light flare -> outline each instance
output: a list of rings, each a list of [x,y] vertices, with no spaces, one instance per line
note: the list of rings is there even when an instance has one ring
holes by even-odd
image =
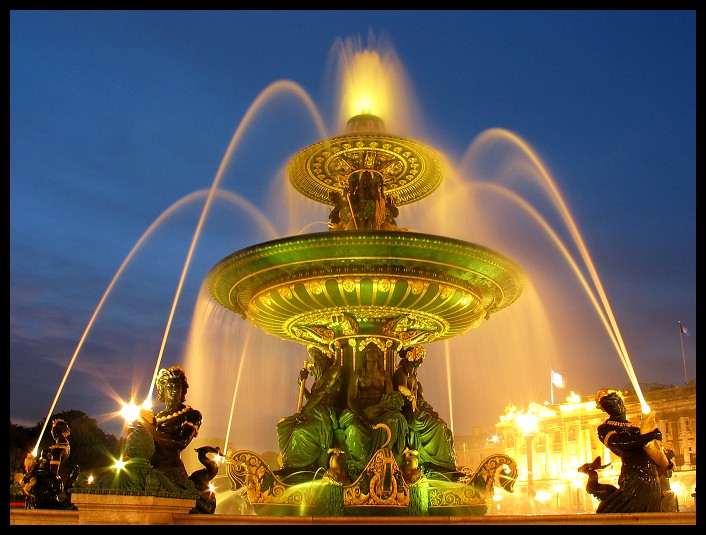
[[[119,415],[124,418],[126,424],[138,420],[141,409],[150,410],[152,404],[150,399],[146,400],[142,405],[137,405],[134,400],[134,399],[127,403],[122,402],[122,408],[119,412]]]
[[[538,419],[535,414],[522,412],[516,415],[515,420],[517,422],[517,426],[523,430],[523,433],[527,435],[537,431],[538,429]]]

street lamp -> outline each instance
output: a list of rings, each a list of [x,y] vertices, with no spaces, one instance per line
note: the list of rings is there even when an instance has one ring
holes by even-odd
[[[532,434],[526,434],[525,437],[526,442],[527,458],[527,485],[528,497],[531,499],[535,497],[534,483],[533,472],[533,462],[532,441],[534,437]]]
[[[533,499],[535,495],[533,475],[533,456],[532,441],[534,437],[533,433],[537,431],[538,427],[537,423],[538,419],[536,415],[532,413],[524,413],[524,412],[517,415],[516,420],[518,427],[523,431],[526,441],[527,463],[527,490],[529,499]]]
[[[555,494],[556,502],[556,509],[557,513],[559,511],[560,503],[560,496],[559,494],[562,489],[562,487],[559,483],[555,483],[553,486],[553,490]]]
[[[576,498],[577,510],[583,511],[586,509],[585,500],[585,477],[578,477],[578,473],[577,475],[571,478],[573,488],[576,490]],[[581,499],[583,494],[583,500]],[[583,474],[580,475],[583,476]]]

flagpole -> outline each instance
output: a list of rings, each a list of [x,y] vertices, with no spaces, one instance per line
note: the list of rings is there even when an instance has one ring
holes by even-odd
[[[679,326],[680,339],[682,355],[684,371],[685,375],[685,386],[688,382],[688,379],[686,363],[685,356],[683,340],[683,328],[681,322],[681,321],[678,322]]]

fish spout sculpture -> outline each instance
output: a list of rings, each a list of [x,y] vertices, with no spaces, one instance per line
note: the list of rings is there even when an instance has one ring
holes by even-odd
[[[586,492],[596,498],[597,500],[602,501],[615,492],[618,489],[614,485],[601,483],[598,480],[598,471],[604,469],[610,465],[610,463],[603,465],[601,463],[601,457],[597,456],[593,462],[584,464],[578,468],[578,472],[586,474],[589,477],[586,485]]]
[[[194,450],[198,453],[198,458],[204,468],[193,472],[189,477],[189,480],[193,481],[199,494],[196,504],[196,506],[189,512],[193,514],[214,514],[216,507],[216,499],[215,494],[210,487],[210,482],[215,478],[218,473],[219,469],[218,463],[216,459],[222,455],[219,447],[203,446]],[[214,454],[214,458],[209,458],[207,454]]]

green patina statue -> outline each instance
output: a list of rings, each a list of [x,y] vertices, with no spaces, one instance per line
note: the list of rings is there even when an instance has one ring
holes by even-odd
[[[383,351],[372,341],[362,351],[362,366],[354,371],[349,381],[347,405],[340,416],[339,423],[345,435],[345,448],[348,454],[348,468],[353,478],[357,476],[377,450],[384,447],[389,447],[399,464],[407,444],[408,424],[401,411],[405,399],[393,386],[391,375],[382,366]]]
[[[410,449],[417,451],[420,466],[423,472],[428,473],[434,471],[446,473],[451,472],[456,472],[457,463],[454,448],[453,434],[444,421],[428,402],[424,400],[422,386],[417,377],[417,370],[426,357],[426,351],[422,346],[416,345],[399,352],[400,360],[393,375],[393,383],[396,389],[406,397],[405,404],[402,410],[409,425],[408,445]]]
[[[300,393],[297,413],[281,419],[277,425],[278,443],[283,467],[275,473],[281,477],[297,471],[316,471],[320,468],[326,469],[328,465],[328,449],[334,445],[334,434],[338,427],[338,416],[340,409],[340,394],[343,383],[342,367],[334,360],[332,355],[314,344],[307,348],[312,362],[307,361],[298,378]],[[305,382],[311,372],[314,381],[309,391],[306,387]]]
[[[297,412],[278,421],[277,431],[281,468],[273,473],[282,479],[297,473],[322,473],[330,467],[331,452],[336,451],[336,463],[345,466],[348,475],[353,479],[359,476],[377,450],[388,447],[401,467],[412,450],[416,453],[420,469],[427,474],[434,472],[458,476],[452,434],[445,422],[424,398],[422,386],[417,377],[417,371],[427,353],[423,347],[416,345],[399,351],[400,362],[393,373],[383,367],[383,349],[372,340],[361,350],[361,366],[351,372],[346,387],[344,371],[330,352],[316,345],[310,345],[307,350],[311,358],[300,372],[298,379],[300,389],[299,406]],[[315,379],[310,390],[306,389],[305,382],[310,375]]]

